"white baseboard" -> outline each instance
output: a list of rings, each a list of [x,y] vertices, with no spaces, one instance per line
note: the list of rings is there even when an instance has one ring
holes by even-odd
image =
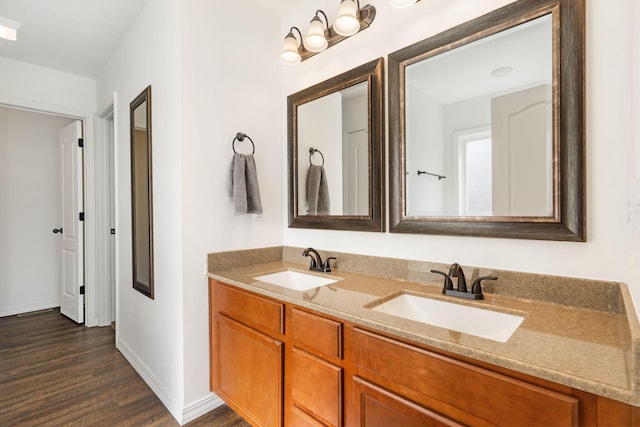
[[[118,340],[115,347],[118,349],[156,395],[178,423],[181,423],[182,413],[182,406],[166,389],[153,373],[123,341],[119,339]]]
[[[198,418],[203,415],[225,404],[218,396],[212,393],[184,407],[171,395],[153,373],[123,341],[118,338],[116,347],[123,355],[163,404],[179,424],[183,425]]]
[[[216,395],[212,393],[187,406],[183,409],[182,418],[182,425],[186,424],[215,409],[223,405],[225,403]]]
[[[0,307],[0,317],[12,316],[14,315],[26,313],[59,307],[60,305],[59,301],[54,302],[46,302],[31,304],[27,304],[16,306]]]

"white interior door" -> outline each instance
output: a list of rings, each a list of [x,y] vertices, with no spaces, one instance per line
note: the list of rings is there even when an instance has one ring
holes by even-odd
[[[369,215],[369,209],[368,190],[369,186],[368,141],[368,134],[365,128],[351,132],[347,132],[344,138],[343,169],[344,200],[343,203],[344,215]]]
[[[62,269],[62,285],[60,302],[61,306],[61,313],[79,323],[84,323],[84,293],[80,291],[84,283],[84,232],[83,223],[80,219],[80,214],[83,210],[83,156],[79,141],[82,137],[82,121],[74,121],[59,131],[59,156],[61,176],[61,192],[60,197],[62,209],[61,255]]]
[[[552,128],[552,98],[550,85],[541,85],[491,99],[492,118],[493,215],[520,216],[549,216],[553,214]]]

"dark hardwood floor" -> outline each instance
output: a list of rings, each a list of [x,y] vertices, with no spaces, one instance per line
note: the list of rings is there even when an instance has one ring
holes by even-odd
[[[177,426],[178,424],[158,399],[114,346],[114,330],[110,327],[88,328],[76,324],[63,316],[56,310],[32,314],[0,318],[0,426]],[[250,426],[226,405],[188,424],[189,427],[210,426]]]

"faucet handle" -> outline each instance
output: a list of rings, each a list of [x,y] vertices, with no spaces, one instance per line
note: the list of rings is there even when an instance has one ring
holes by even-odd
[[[435,273],[443,276],[444,278],[443,293],[445,293],[447,289],[448,290],[453,290],[453,283],[451,279],[448,274],[441,271],[435,270],[431,270],[432,273]]]
[[[472,286],[471,293],[474,294],[481,294],[483,293],[481,283],[484,280],[497,280],[497,277],[493,276],[482,276],[484,277],[480,277],[475,280]]]
[[[329,257],[327,258],[326,258],[322,266],[323,273],[324,272],[331,272],[330,261],[330,260],[334,260],[337,258],[335,257]]]

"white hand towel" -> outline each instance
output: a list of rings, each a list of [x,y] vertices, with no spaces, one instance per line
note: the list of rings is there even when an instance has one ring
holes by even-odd
[[[308,211],[308,215],[330,215],[330,204],[328,184],[326,173],[323,166],[315,165],[310,165],[307,177],[307,189]]]
[[[263,214],[260,196],[255,160],[253,155],[247,155],[238,153],[234,153],[230,170],[230,178],[229,195],[230,199],[234,201],[234,215],[253,214]]]

